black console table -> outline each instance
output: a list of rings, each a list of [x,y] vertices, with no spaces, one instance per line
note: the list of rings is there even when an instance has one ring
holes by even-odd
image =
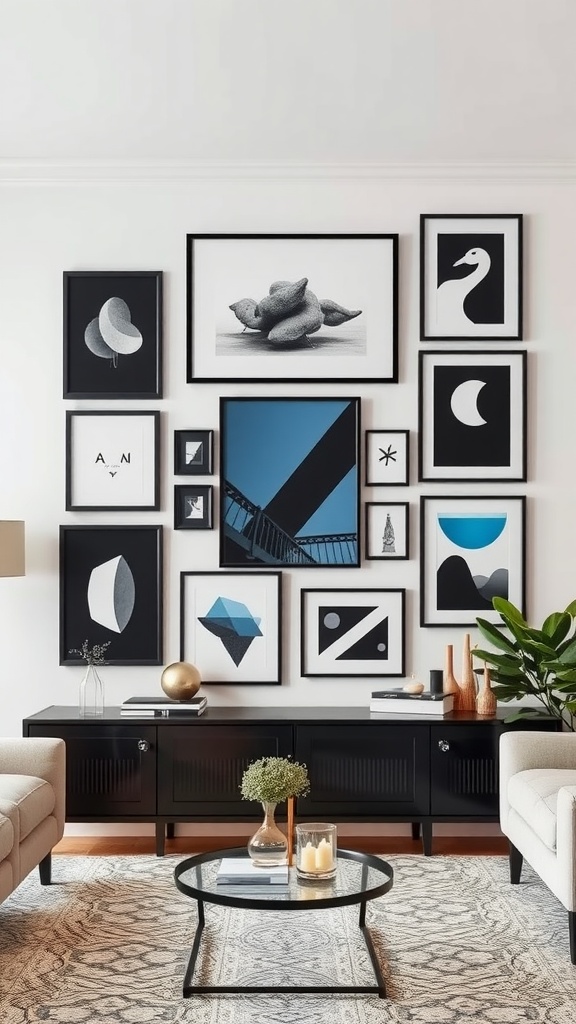
[[[238,707],[209,708],[202,716],[138,718],[121,716],[119,708],[107,708],[100,718],[80,718],[77,708],[51,706],[23,720],[23,736],[63,737],[67,751],[66,821],[75,822],[154,822],[157,854],[163,855],[166,834],[172,838],[175,822],[260,821],[261,806],[241,800],[239,788],[243,771],[252,760],[265,756],[291,756],[307,765],[311,782],[311,794],[297,800],[296,814],[300,819],[348,822],[411,822],[415,839],[421,833],[424,853],[431,854],[433,822],[493,822],[498,820],[498,745],[501,732],[509,728],[558,730],[558,721],[544,717],[511,725],[501,721],[511,713],[510,707],[498,710],[497,718],[482,718],[473,713],[454,713],[444,717],[387,715],[371,715],[367,708],[260,708]]]

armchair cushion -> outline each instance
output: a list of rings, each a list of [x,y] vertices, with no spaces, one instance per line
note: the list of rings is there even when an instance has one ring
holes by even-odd
[[[518,772],[509,779],[507,789],[507,797],[510,807],[515,810],[548,849],[555,851],[557,838],[557,805],[559,789],[564,786],[576,786],[576,769],[542,768],[535,768]]]
[[[11,821],[0,813],[0,861],[1,861],[8,857],[12,849],[14,841],[14,830]]]
[[[42,779],[32,776],[15,775],[6,773],[2,775],[2,794],[0,798],[0,812],[12,819],[14,826],[18,829],[17,833],[20,843],[42,822],[53,813],[56,801],[56,795],[51,785]]]

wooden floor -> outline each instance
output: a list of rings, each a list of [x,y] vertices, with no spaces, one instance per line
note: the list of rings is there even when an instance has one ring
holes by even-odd
[[[152,854],[156,851],[154,837],[96,837],[66,837],[54,849],[54,853],[88,855],[121,855],[141,853]],[[505,855],[508,851],[506,838],[495,836],[447,837],[440,836],[433,839],[433,854],[469,856],[474,855]],[[421,841],[413,841],[410,837],[386,836],[379,837],[371,836],[345,836],[342,845],[347,849],[380,854],[400,854],[421,853]],[[242,846],[247,839],[237,835],[229,837],[220,835],[216,837],[180,837],[166,841],[166,854],[189,854],[228,847]]]

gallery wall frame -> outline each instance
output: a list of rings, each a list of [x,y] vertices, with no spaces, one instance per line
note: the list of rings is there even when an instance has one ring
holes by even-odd
[[[406,593],[404,589],[367,589],[302,589],[301,594],[301,675],[305,677],[336,677],[345,676],[364,677],[405,676],[405,617]]]
[[[418,478],[420,482],[479,481],[490,482],[527,480],[527,355],[525,351],[479,351],[463,350],[421,351],[419,355],[419,428],[418,447],[419,459]]]
[[[63,277],[64,330],[63,397],[71,399],[141,399],[162,397],[162,271],[65,271]]]
[[[160,509],[160,413],[156,411],[66,411],[66,491],[65,506],[67,511],[153,511]]]
[[[409,502],[366,502],[364,506],[365,514],[365,559],[370,560],[404,560],[409,558]]]
[[[174,529],[191,529],[202,530],[211,529],[213,525],[213,489],[211,485],[199,485],[192,482],[182,485],[174,485]]]
[[[340,383],[352,381],[396,382],[398,378],[398,234],[251,234],[188,234],[187,239],[187,379],[188,383],[251,382],[263,383],[317,381]]]
[[[409,482],[409,469],[410,465],[409,450],[409,430],[366,430],[365,435],[365,485],[370,486],[406,486]]]
[[[213,471],[213,444],[214,430],[207,430],[181,429],[174,431],[174,475],[211,475]]]
[[[268,685],[281,684],[282,648],[281,614],[282,610],[281,572],[257,571],[248,573],[206,572],[187,572],[180,573],[180,659],[198,665],[201,672],[203,685],[231,685],[235,684]]]
[[[422,340],[488,340],[496,341],[521,340],[523,336],[522,285],[523,258],[522,253],[523,219],[521,214],[423,214],[420,218],[420,330]]]
[[[359,531],[360,527],[359,478],[360,398],[309,397],[269,398],[239,397],[220,399],[221,490],[220,511],[220,563],[222,567],[258,568],[272,566],[350,568],[360,565]]]
[[[130,526],[73,525],[60,527],[60,665],[79,664],[79,660],[70,655],[70,649],[80,649],[85,638],[90,646],[110,641],[105,661],[113,665],[161,665],[163,661],[162,548],[162,526]]]
[[[492,597],[497,596],[507,598],[525,614],[526,596],[525,568],[526,500],[524,495],[422,496],[420,500],[421,555],[420,568],[420,626],[475,626],[478,615],[493,622],[501,621],[492,606]]]

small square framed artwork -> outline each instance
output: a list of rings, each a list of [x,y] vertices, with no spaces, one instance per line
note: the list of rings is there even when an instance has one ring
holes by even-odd
[[[445,350],[419,353],[419,481],[472,481],[497,482],[505,480],[522,482],[526,480],[527,445],[526,440],[526,351],[453,351]]]
[[[522,317],[522,215],[456,214],[420,215],[420,302],[421,336],[423,340],[521,340],[523,336]]]
[[[180,572],[180,659],[199,666],[204,684],[281,684],[281,572],[258,571],[233,573],[202,572]]]
[[[156,411],[128,411],[116,412],[83,410],[66,412],[66,511],[151,511],[160,509],[160,452],[159,435],[160,413]]]
[[[365,507],[365,556],[367,560],[400,560],[409,558],[409,504],[405,502],[392,502],[386,503],[366,502]]]
[[[360,677],[383,676],[403,676],[405,672],[405,589],[340,589],[334,590],[306,589],[301,591],[301,674],[306,677],[321,676],[329,677],[348,676]]]
[[[63,398],[111,399],[162,398],[161,363],[162,321],[162,271],[71,271],[64,273],[64,375]]]
[[[200,485],[191,483],[182,485],[174,485],[174,529],[211,529],[213,525],[213,489],[211,485]]]
[[[494,596],[508,599],[525,614],[525,536],[526,496],[471,496],[427,496],[421,498],[420,526],[421,534],[420,626],[475,626],[478,615],[496,623],[501,619],[491,604]]]
[[[210,475],[213,471],[213,430],[174,430],[174,475]]]
[[[406,486],[409,482],[409,430],[366,430],[365,435],[365,482],[367,486]]]

